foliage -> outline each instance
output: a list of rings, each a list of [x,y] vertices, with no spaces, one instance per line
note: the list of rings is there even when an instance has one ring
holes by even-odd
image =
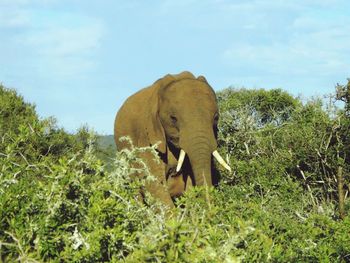
[[[219,95],[221,109],[220,142],[222,152],[226,152],[235,171],[233,175],[222,173],[222,182],[217,189],[195,188],[177,200],[177,208],[169,212],[147,194],[145,203],[140,201],[139,191],[147,180],[154,180],[142,160],[136,157],[141,150],[155,152],[154,147],[138,148],[133,147],[114,154],[112,163],[106,165],[99,152],[104,149],[87,127],[82,127],[75,136],[58,129],[53,119],[39,120],[32,105],[26,103],[14,91],[1,88],[0,104],[8,106],[0,112],[0,259],[5,262],[121,262],[336,262],[348,262],[350,258],[350,219],[338,220],[333,178],[337,142],[334,138],[336,122],[323,108],[321,101],[312,101],[304,105],[297,99],[281,91],[255,91],[261,95],[255,96],[253,91],[224,91],[226,97]],[[236,102],[237,95],[245,99],[250,108]],[[248,100],[262,95],[263,99],[256,101],[266,106],[260,106]],[[145,173],[147,178],[132,177],[135,173]],[[137,170],[130,163],[140,163]],[[321,179],[326,183],[313,184]],[[112,157],[107,152],[105,161]],[[267,107],[266,97],[271,103]],[[329,166],[322,170],[325,163]],[[10,95],[12,102],[8,103]]]
[[[279,89],[274,89],[269,91],[262,89],[257,90],[239,89],[234,89],[233,87],[220,91],[217,95],[220,106],[221,113],[225,113],[227,112],[232,115],[239,115],[239,112],[243,110],[247,112],[254,120],[254,124],[259,127],[268,124],[274,123],[278,125],[289,119],[291,114],[296,107],[300,106],[300,101],[294,98],[286,92]],[[240,119],[235,119],[235,122],[240,122]]]
[[[337,139],[339,129],[345,129],[340,123],[341,111],[331,112],[325,109],[335,109],[334,102],[326,107],[321,99],[315,99],[303,104],[296,98],[289,97],[279,102],[280,94],[274,90],[262,92],[267,97],[277,97],[266,99],[278,105],[278,111],[274,111],[275,106],[264,108],[260,107],[260,101],[255,99],[262,91],[250,91],[251,96],[244,99],[249,108],[238,105],[233,109],[240,91],[229,90],[223,91],[224,97],[219,92],[219,99],[225,97],[225,102],[221,104],[220,143],[230,158],[236,172],[233,183],[252,183],[256,181],[256,177],[264,174],[264,178],[270,178],[266,181],[267,188],[271,188],[271,182],[280,180],[286,176],[293,178],[311,194],[315,203],[325,200],[336,200],[337,194],[337,180],[335,180],[339,159],[337,152],[342,141]],[[272,178],[262,172],[261,163],[263,167],[267,166],[272,170],[279,169],[279,173]],[[261,116],[268,116],[271,121],[262,123]],[[227,105],[231,105],[229,110],[225,110]],[[248,171],[255,174],[249,177]],[[277,122],[273,121],[274,118],[282,121]],[[250,108],[259,109],[251,112]],[[349,174],[348,165],[345,172]],[[348,185],[349,180],[347,176],[346,180]],[[248,92],[243,89],[243,93]]]
[[[345,104],[344,110],[340,111],[340,114],[339,121],[342,125],[339,125],[339,135],[341,138],[343,148],[342,150],[344,159],[346,160],[346,163],[350,164],[350,154],[345,154],[350,152],[350,132],[349,134],[350,126],[350,79],[348,79],[348,83],[345,85],[339,85],[339,83],[336,87],[336,97],[338,101],[343,101]]]
[[[16,91],[11,89],[7,89],[0,84],[0,113],[1,119],[0,134],[2,135],[10,131],[14,133],[18,132],[19,125],[23,124],[29,120],[37,120],[38,118],[33,105],[24,102],[22,97],[18,95]],[[14,122],[14,118],[16,121]]]

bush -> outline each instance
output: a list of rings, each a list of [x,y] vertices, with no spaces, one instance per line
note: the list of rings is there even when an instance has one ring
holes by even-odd
[[[344,124],[339,124],[343,112],[335,107],[334,102],[326,108],[321,99],[313,99],[304,104],[298,99],[285,94],[281,100],[281,91],[277,90],[265,91],[253,91],[229,89],[219,93],[221,112],[219,143],[237,172],[233,182],[240,183],[253,182],[257,178],[245,173],[238,173],[243,169],[251,171],[258,176],[263,174],[267,184],[265,187],[269,189],[274,186],[269,183],[283,180],[287,176],[298,182],[301,186],[313,196],[315,204],[323,200],[338,201],[337,177],[338,165],[346,152],[341,149],[343,141],[339,140],[339,130],[344,129]],[[279,169],[279,172],[274,174],[274,178],[266,176],[265,167],[271,171]],[[241,92],[250,94],[252,96],[243,96],[242,102],[236,103]],[[349,174],[349,165],[345,162],[344,166],[345,174]],[[267,99],[263,103],[255,98],[262,97],[261,92]],[[226,181],[230,181],[233,177],[225,177]],[[347,186],[350,178],[345,177]],[[337,110],[331,112],[328,108]],[[344,189],[349,192],[349,187]],[[269,106],[265,107],[270,102]]]
[[[11,96],[15,106],[7,105],[8,111],[1,111],[0,124],[11,121],[6,127],[2,126],[0,153],[0,259],[5,262],[21,261],[26,262],[120,262],[296,262],[348,262],[350,249],[350,221],[348,216],[341,222],[337,216],[335,202],[326,198],[319,198],[317,191],[321,188],[311,182],[329,175],[322,173],[319,153],[313,149],[317,145],[322,158],[328,157],[325,145],[320,144],[329,133],[332,121],[317,101],[303,106],[300,102],[286,103],[293,108],[282,121],[275,122],[273,117],[254,126],[254,120],[259,114],[252,115],[243,108],[238,108],[231,112],[242,113],[233,133],[228,133],[229,129],[222,129],[221,142],[227,140],[228,146],[222,144],[220,151],[226,151],[234,167],[234,175],[223,174],[223,180],[217,189],[195,188],[178,200],[176,209],[167,211],[147,194],[145,203],[139,201],[139,193],[146,180],[154,180],[142,160],[137,158],[139,151],[150,151],[155,153],[154,147],[134,148],[116,153],[108,167],[97,156],[96,136],[84,127],[74,136],[56,127],[53,120],[39,120],[32,105],[26,104],[14,91],[2,89],[2,96]],[[228,127],[234,116],[223,113],[221,127]],[[140,172],[149,176],[132,180],[131,175]],[[20,107],[25,116],[10,113]],[[136,170],[132,164],[136,162],[140,164]],[[305,180],[299,173],[304,172]],[[266,96],[272,95],[265,91]]]

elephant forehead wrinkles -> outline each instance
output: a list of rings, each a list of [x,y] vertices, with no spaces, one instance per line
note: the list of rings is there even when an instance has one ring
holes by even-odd
[[[183,98],[185,98],[189,96],[192,96],[195,98],[200,97],[203,99],[205,98],[209,100],[213,100],[214,98],[214,97],[209,87],[193,86],[189,86],[191,87],[183,88],[178,88],[178,91],[174,92],[178,94]],[[193,98],[189,97],[188,99],[192,99]]]
[[[211,87],[207,84],[197,80],[193,79],[184,79],[173,82],[165,88],[164,93],[165,95],[169,95],[172,94],[173,96],[180,95],[180,96],[185,95],[196,95],[200,94],[215,97],[215,93]]]
[[[203,96],[202,94],[200,95],[194,95],[190,96],[188,95],[184,95],[183,98],[172,98],[174,99],[168,98],[164,100],[163,101],[163,106],[167,107],[167,112],[172,113],[170,112],[174,112],[185,111],[188,115],[195,114],[201,112],[213,112],[217,111],[217,106],[215,100],[214,100],[207,96]]]

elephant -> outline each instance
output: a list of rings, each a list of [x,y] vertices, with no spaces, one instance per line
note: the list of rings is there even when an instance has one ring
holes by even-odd
[[[145,188],[156,198],[169,207],[174,207],[174,200],[191,187],[205,185],[210,187],[218,183],[217,177],[213,171],[213,157],[227,169],[232,170],[217,151],[217,127],[219,116],[216,96],[214,91],[203,76],[196,77],[187,70],[179,74],[169,74],[158,80],[152,85],[137,92],[126,100],[117,113],[114,125],[114,137],[118,150],[131,146],[124,141],[120,141],[121,137],[128,136],[132,141],[134,145],[139,147],[150,146],[158,143],[157,152],[161,161],[157,163],[152,153],[147,152],[142,156],[156,180],[145,184]]]

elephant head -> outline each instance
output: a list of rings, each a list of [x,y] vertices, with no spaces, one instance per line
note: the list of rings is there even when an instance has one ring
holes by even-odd
[[[186,155],[187,154],[193,176],[192,180],[195,185],[206,185],[211,186],[213,182],[211,164],[213,155],[226,169],[230,170],[230,168],[219,154],[217,150],[217,125],[219,117],[217,102],[215,93],[203,76],[196,78],[189,72],[184,72],[177,75],[168,75],[156,82],[156,88],[153,94],[153,108],[150,114],[150,118],[149,123],[153,126],[148,129],[152,131],[149,135],[151,143],[162,142],[159,147],[159,151],[165,154],[168,149],[178,160],[176,168],[176,172],[180,172]]]

